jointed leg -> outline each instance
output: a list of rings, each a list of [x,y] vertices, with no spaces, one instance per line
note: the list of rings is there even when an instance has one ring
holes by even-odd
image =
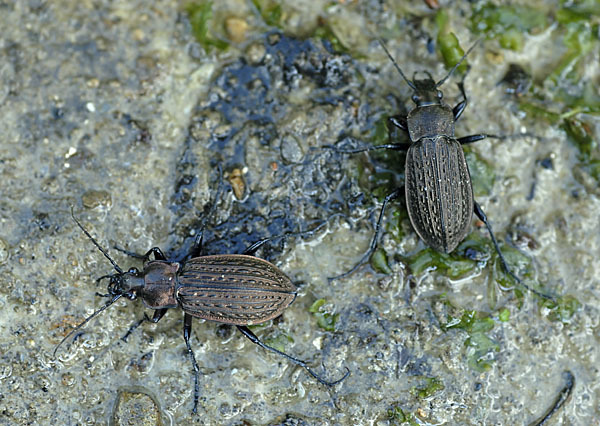
[[[199,397],[199,368],[195,358],[195,356],[190,344],[191,328],[192,320],[192,316],[188,314],[184,314],[184,339],[187,347],[188,353],[192,362],[193,367],[195,376],[194,397],[194,404],[192,412],[193,414],[197,414],[197,408]]]
[[[141,259],[145,262],[149,260],[151,254],[154,254],[155,260],[166,260],[166,257],[162,251],[159,247],[153,247],[147,252],[143,255],[133,252],[124,249],[117,246],[114,246],[113,248],[132,257],[136,258]]]
[[[277,237],[270,237],[272,238],[268,238],[262,239],[254,243],[243,251],[242,254],[251,256],[255,256],[256,251],[265,244],[271,241]]]
[[[384,149],[400,150],[403,151],[407,150],[410,144],[404,143],[399,143],[397,144],[385,144],[372,146],[353,149],[339,149],[334,146],[330,145],[324,145],[323,148],[330,149],[338,153],[351,154],[366,152]]]
[[[486,138],[502,139],[506,139],[508,137],[504,136],[501,136],[489,134],[477,134],[475,135],[471,135],[462,137],[457,139],[460,144],[467,144],[475,142],[482,140]]]
[[[392,131],[391,127],[395,127],[399,129],[404,131],[408,131],[407,120],[405,116],[399,115],[394,115],[396,116],[392,116],[388,117],[387,122],[388,131]]]
[[[375,229],[375,233],[371,241],[369,248],[362,257],[357,264],[355,264],[353,268],[346,272],[342,274],[332,277],[327,278],[330,282],[338,279],[343,278],[353,273],[363,264],[368,260],[374,251],[377,245],[378,236],[380,231],[381,225],[385,212],[386,207],[388,203],[398,198],[404,190],[404,186],[400,188],[398,188],[391,193],[387,195],[383,202],[382,206]]]
[[[464,99],[460,102],[455,106],[454,105],[453,112],[454,120],[457,121],[464,111],[467,105],[468,101],[464,87],[464,79],[466,76],[466,72],[465,75],[462,80],[458,84],[459,89]]]
[[[254,343],[267,350],[275,353],[280,355],[284,357],[293,363],[303,368],[312,376],[322,384],[329,386],[333,386],[341,382],[349,375],[350,371],[346,368],[346,372],[343,377],[339,379],[332,382],[328,382],[315,373],[314,371],[310,369],[305,361],[295,358],[264,343],[246,326],[237,326],[238,329],[250,340]]]
[[[204,230],[202,230],[196,237],[194,243],[194,244],[187,257],[187,259],[191,259],[196,257],[200,257],[202,255],[203,247],[203,236]]]
[[[505,272],[509,275],[520,285],[529,291],[535,294],[540,297],[551,300],[554,300],[554,297],[534,289],[523,283],[517,275],[513,273],[508,264],[499,247],[498,243],[486,216],[478,203],[474,201],[474,211],[476,215],[485,225],[490,235],[491,239],[500,259],[503,268]]]
[[[398,143],[396,144],[387,144],[377,145],[351,149],[340,149],[335,146],[331,145],[325,145],[321,148],[332,150],[339,153],[352,154],[371,151],[384,149],[401,150],[407,150],[410,144],[406,143]]]
[[[155,310],[152,319],[148,317],[146,313],[144,313],[144,317],[132,325],[127,332],[121,339],[123,341],[127,341],[127,339],[142,323],[146,321],[156,323],[166,314],[167,310],[166,308],[164,309],[159,309]]]
[[[291,232],[270,237],[262,239],[254,243],[245,249],[242,254],[251,256],[255,256],[255,252],[256,253],[260,247],[269,242],[280,239],[286,239],[292,237],[301,237],[314,234],[316,232],[322,227],[325,226],[332,217],[339,216],[339,214],[334,214],[314,228],[309,230],[296,232]]]

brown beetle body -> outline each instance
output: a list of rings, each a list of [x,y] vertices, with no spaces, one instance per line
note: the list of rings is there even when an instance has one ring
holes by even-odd
[[[108,278],[107,294],[99,295],[110,298],[103,307],[97,310],[76,327],[56,346],[54,353],[63,342],[88,322],[122,297],[132,300],[140,298],[146,307],[154,309],[152,319],[146,316],[130,328],[124,339],[145,320],[157,323],[169,309],[180,307],[184,313],[183,337],[195,372],[194,401],[193,413],[196,413],[199,399],[199,369],[190,342],[193,317],[236,326],[249,340],[263,348],[284,357],[291,362],[303,368],[323,385],[332,386],[344,380],[349,374],[348,369],[342,378],[332,382],[324,380],[309,367],[305,361],[291,356],[261,341],[247,326],[262,323],[277,317],[295,300],[297,288],[281,270],[269,262],[254,256],[259,247],[275,238],[281,238],[286,236],[263,239],[250,246],[241,254],[202,255],[201,238],[197,239],[188,260],[182,263],[168,261],[161,249],[155,246],[142,256],[119,248],[119,250],[144,261],[143,271],[133,267],[125,271],[118,265],[77,220],[72,211],[72,217],[85,234],[113,265],[116,273],[102,276],[97,281]],[[149,260],[152,254],[155,260]]]
[[[187,261],[179,273],[176,294],[177,300],[184,311],[192,316],[231,325],[252,325],[262,323],[278,316],[295,300],[297,288],[284,273],[272,264],[262,259],[246,255],[213,255],[197,257]]]
[[[137,297],[141,298],[146,307],[153,309],[166,309],[180,307],[188,314],[195,317],[231,325],[252,325],[259,324],[279,316],[295,300],[297,288],[281,270],[269,262],[253,256],[233,254],[202,256],[190,259],[181,267],[179,263],[156,260],[146,263],[143,271],[135,273],[144,280],[135,281],[141,285],[136,288]]]

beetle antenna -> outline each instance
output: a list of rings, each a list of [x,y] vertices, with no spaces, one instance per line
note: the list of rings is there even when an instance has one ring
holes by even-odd
[[[467,51],[462,57],[451,69],[446,76],[437,83],[435,87],[437,88],[441,86],[453,73],[461,64],[467,56],[477,45],[481,41],[481,37],[474,42],[474,43]]]
[[[409,86],[414,90],[416,90],[416,88],[413,82],[408,79],[403,72],[388,50],[384,42],[381,38],[377,37],[377,39],[387,55],[394,65],[397,70]]]
[[[117,264],[109,255],[107,251],[100,246],[97,242],[83,226],[77,219],[74,215],[73,206],[71,206],[71,214],[73,219],[79,227],[85,234],[93,243],[103,254],[111,263],[115,269],[119,274],[123,274],[123,271]]]
[[[55,348],[53,352],[53,357],[56,357],[56,353],[59,347],[69,338],[82,327],[86,324],[92,319],[105,310],[120,298],[124,294],[117,294],[109,301],[102,307],[93,313],[66,335]]]

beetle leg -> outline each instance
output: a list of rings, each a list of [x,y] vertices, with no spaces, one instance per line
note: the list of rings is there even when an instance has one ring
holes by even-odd
[[[391,128],[392,126],[404,131],[408,131],[407,120],[405,116],[399,115],[394,115],[396,116],[392,116],[388,117],[387,122],[388,131],[389,131],[393,130]]]
[[[350,373],[349,369],[346,367],[346,372],[343,377],[339,379],[332,382],[328,382],[322,378],[311,369],[310,369],[305,361],[295,358],[264,343],[246,326],[236,326],[249,340],[258,345],[262,348],[280,355],[284,357],[293,363],[303,368],[312,376],[322,384],[329,386],[333,386],[339,383],[345,379]]]
[[[404,186],[400,187],[402,188],[398,188],[391,193],[387,195],[383,202],[375,229],[375,233],[371,241],[369,248],[362,257],[357,264],[355,264],[353,268],[346,272],[342,274],[333,277],[329,277],[328,280],[330,282],[350,275],[356,271],[359,267],[367,261],[375,250],[377,246],[377,241],[385,211],[387,204],[392,201],[398,198],[404,190]]]
[[[332,214],[327,220],[323,221],[318,225],[312,229],[307,230],[305,231],[291,232],[278,235],[262,239],[254,243],[245,249],[242,254],[251,256],[255,256],[256,251],[265,244],[272,241],[280,239],[285,240],[291,237],[300,237],[311,236],[320,229],[325,226],[332,217],[341,216],[341,214]]]
[[[163,309],[159,309],[155,310],[152,318],[149,318],[145,312],[143,318],[132,325],[127,332],[121,339],[123,341],[127,341],[127,339],[132,333],[134,331],[145,321],[156,323],[166,314],[167,308]]]
[[[145,313],[144,317],[133,324],[126,333],[126,334],[121,337],[122,341],[126,342],[128,338],[142,323],[148,319],[149,321],[149,319]]]
[[[461,144],[466,144],[476,142],[486,138],[492,138],[502,140],[527,137],[532,137],[542,141],[545,139],[543,138],[531,133],[518,133],[520,134],[508,135],[504,135],[482,134],[472,135],[461,137],[456,140]]]
[[[191,347],[190,342],[192,320],[192,316],[186,313],[184,316],[184,327],[183,334],[185,342],[187,347],[188,353],[192,362],[193,367],[195,376],[194,399],[194,406],[192,411],[193,415],[197,413],[197,408],[199,397],[199,368],[195,358],[194,353]]]
[[[274,239],[275,238],[266,238],[258,241],[254,243],[243,251],[242,254],[251,256],[255,256],[256,251],[262,246],[266,243]]]
[[[467,144],[475,142],[482,140],[486,138],[491,138],[498,139],[502,140],[507,138],[506,136],[502,136],[489,134],[477,134],[475,135],[471,135],[462,137],[457,139],[457,141],[461,144]],[[528,134],[524,136],[529,136]]]
[[[131,257],[139,259],[145,259],[145,255],[139,254],[122,248],[116,245],[113,246],[114,249],[123,253]]]
[[[467,105],[468,99],[464,87],[464,82],[466,77],[470,70],[470,66],[468,66],[466,71],[463,76],[461,80],[457,85],[464,99],[456,105],[453,109],[454,120],[457,121],[464,111]]]
[[[115,245],[113,248],[127,255],[138,259],[142,259],[144,262],[148,261],[151,254],[154,254],[155,260],[167,260],[165,255],[159,247],[154,247],[149,250],[143,255],[133,252],[127,250]]]
[[[406,143],[400,143],[396,144],[386,144],[364,147],[353,149],[338,149],[337,147],[330,145],[325,145],[321,148],[330,149],[339,153],[348,154],[352,154],[371,151],[385,149],[400,150],[402,151],[407,150],[410,144]]]
[[[145,260],[148,260],[151,254],[154,254],[155,261],[156,260],[164,261],[167,260],[166,257],[162,251],[159,247],[152,247],[144,256]]]
[[[204,229],[202,229],[195,239],[194,244],[188,255],[187,259],[191,259],[193,258],[202,256],[203,246],[203,237]]]
[[[534,289],[529,286],[521,281],[519,277],[514,273],[513,273],[499,247],[498,243],[486,216],[481,207],[475,200],[474,202],[474,212],[477,217],[484,223],[489,233],[494,246],[497,253],[499,257],[503,268],[505,272],[513,278],[518,284],[526,289],[531,292],[542,298],[554,301],[556,299],[552,296],[544,293]]]
[[[457,84],[460,91],[464,99],[460,102],[455,106],[454,105],[453,112],[454,120],[457,121],[464,111],[467,105],[468,101],[464,87],[464,79],[466,76],[466,72],[462,80]]]
[[[462,137],[457,139],[457,141],[461,144],[467,144],[479,141],[484,139],[490,135],[482,134],[478,134],[476,135],[471,135]]]
[[[396,143],[394,144],[390,144],[374,145],[364,146],[357,148],[345,149],[341,149],[336,146],[332,145],[324,145],[320,148],[332,150],[338,153],[348,154],[352,154],[371,151],[376,150],[384,149],[401,150],[407,150],[411,144],[407,143]],[[349,137],[344,139],[344,141],[350,141],[355,142],[354,138]]]
[[[151,323],[156,323],[160,321],[160,320],[166,313],[168,309],[166,308],[162,309],[159,309],[155,310],[153,316],[151,320],[145,313],[145,317],[144,319],[153,322]]]

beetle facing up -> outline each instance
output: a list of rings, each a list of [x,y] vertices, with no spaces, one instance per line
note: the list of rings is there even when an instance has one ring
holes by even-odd
[[[122,297],[132,300],[140,298],[146,307],[155,310],[152,318],[145,317],[131,328],[125,337],[145,320],[156,323],[164,316],[168,309],[180,307],[184,312],[184,322],[183,335],[195,374],[194,401],[193,413],[197,412],[199,396],[199,369],[190,342],[192,318],[196,317],[220,323],[234,325],[251,341],[265,349],[280,355],[304,369],[319,382],[327,386],[333,386],[344,380],[349,374],[349,369],[340,379],[330,382],[323,379],[310,368],[305,361],[295,358],[264,343],[247,327],[278,317],[295,299],[298,289],[281,270],[269,262],[253,256],[261,246],[277,237],[263,239],[250,246],[241,254],[211,255],[201,255],[201,238],[197,239],[189,259],[182,263],[168,261],[160,248],[154,246],[144,256],[118,249],[132,256],[143,259],[144,267],[142,271],[132,267],[125,273],[72,214],[73,219],[86,235],[111,263],[117,273],[103,276],[97,280],[109,279],[107,294],[101,295],[110,298],[105,305],[87,318],[68,334],[55,348],[54,356],[59,346],[89,321]],[[155,260],[149,260],[152,254]]]
[[[388,51],[383,41],[378,40],[399,73],[413,91],[412,100],[416,105],[406,117],[399,115],[390,117],[387,122],[390,133],[394,127],[408,133],[410,142],[387,144],[355,149],[344,150],[329,146],[340,153],[355,153],[383,149],[406,151],[405,176],[405,186],[396,189],[385,197],[369,248],[357,264],[351,270],[329,279],[333,280],[348,276],[369,259],[376,247],[379,233],[387,204],[405,193],[407,209],[411,223],[419,236],[427,245],[442,253],[451,253],[465,237],[469,230],[473,212],[486,226],[504,269],[517,283],[538,296],[549,299],[553,297],[527,286],[510,269],[501,251],[485,213],[474,199],[470,175],[461,145],[475,142],[487,138],[504,138],[496,135],[479,134],[456,138],[454,133],[455,123],[467,107],[467,98],[464,87],[464,79],[458,85],[463,99],[453,108],[443,102],[443,93],[439,88],[452,74],[477,44],[473,45],[443,79],[436,83],[429,72],[424,71],[425,78],[409,80]]]

